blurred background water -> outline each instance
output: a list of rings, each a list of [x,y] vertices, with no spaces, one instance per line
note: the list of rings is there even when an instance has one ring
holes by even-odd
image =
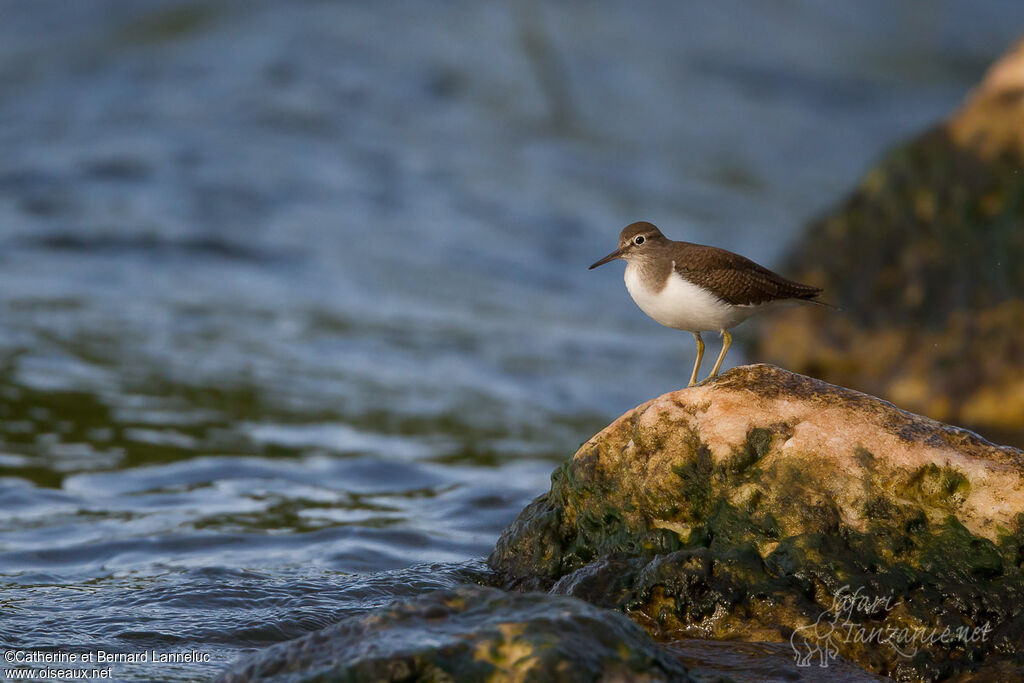
[[[213,656],[211,664],[118,665],[120,679],[204,680],[244,650],[297,636],[356,611],[475,576],[501,529],[546,485],[552,466],[618,413],[685,382],[693,359],[690,336],[656,326],[629,301],[615,266],[589,274],[586,266],[612,249],[623,224],[651,219],[673,238],[715,243],[771,265],[809,217],[839,197],[882,150],[947,113],[1024,26],[1024,5],[1017,0],[872,0],[850,3],[464,2],[327,2],[96,0],[89,2],[1,0],[0,13],[0,647],[70,651],[200,650]]]

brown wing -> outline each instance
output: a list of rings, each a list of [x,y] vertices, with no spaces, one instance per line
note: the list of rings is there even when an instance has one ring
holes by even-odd
[[[710,291],[731,305],[756,305],[775,300],[791,299],[812,300],[821,293],[821,289],[789,280],[740,255],[718,248],[680,242],[674,269],[688,280]]]

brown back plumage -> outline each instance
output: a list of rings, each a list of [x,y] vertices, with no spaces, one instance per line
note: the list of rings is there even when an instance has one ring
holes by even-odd
[[[731,305],[756,305],[776,300],[793,299],[812,301],[821,293],[821,289],[789,280],[742,256],[720,248],[684,242],[667,241],[662,248],[668,250],[675,265],[675,271],[687,280],[711,292]]]

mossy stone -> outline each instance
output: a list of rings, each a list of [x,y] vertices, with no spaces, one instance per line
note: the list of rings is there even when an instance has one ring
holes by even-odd
[[[850,614],[846,630],[907,632],[989,628],[985,639],[928,646],[908,657],[892,646],[853,637],[835,644],[838,653],[875,672],[902,678],[944,677],[1019,666],[1024,676],[1023,601],[1007,598],[1024,594],[1024,453],[992,445],[967,432],[909,414],[879,400],[765,365],[733,369],[714,382],[658,398],[628,413],[590,440],[552,477],[552,490],[530,505],[503,534],[489,562],[507,587],[550,588],[628,612],[657,636],[785,641],[833,612],[838,596],[851,587],[885,606]]]

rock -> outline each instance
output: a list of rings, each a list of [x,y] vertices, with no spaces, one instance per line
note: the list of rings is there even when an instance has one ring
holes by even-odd
[[[223,683],[247,681],[438,681],[486,681],[621,682],[692,681],[684,666],[654,643],[643,630],[623,615],[570,598],[537,594],[511,594],[492,588],[468,586],[450,590],[433,592],[355,617],[301,638],[270,647],[235,665],[218,679]]]
[[[870,674],[857,666],[842,659],[830,660],[828,668],[823,671],[819,666],[795,667],[793,651],[789,643],[750,643],[739,641],[716,641],[687,639],[666,644],[667,649],[681,660],[699,680],[711,683],[819,683],[826,680],[847,683],[876,683],[880,681],[891,683],[891,678]]]
[[[803,307],[778,312],[760,324],[754,357],[890,399],[906,408],[943,420],[966,425],[1002,442],[1024,445],[1024,302],[1024,64],[1024,41],[992,67],[961,109],[948,120],[889,153],[842,204],[811,224],[782,269],[794,279],[825,288],[824,298],[838,306],[840,311]]]
[[[881,400],[770,366],[754,365],[734,369],[714,381],[659,397],[627,413],[585,443],[572,459],[553,473],[551,491],[536,499],[503,534],[488,562],[508,588],[548,589],[628,612],[657,637],[791,641],[806,660],[843,655],[871,671],[899,678],[926,679],[1003,666],[1024,673],[1024,578],[1024,452],[996,446],[969,432],[906,412]],[[959,640],[896,647],[899,636],[948,626]],[[882,629],[873,641],[863,642],[872,629]]]

